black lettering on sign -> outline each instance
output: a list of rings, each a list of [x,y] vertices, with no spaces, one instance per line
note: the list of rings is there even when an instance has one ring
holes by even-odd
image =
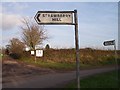
[[[54,17],[56,17],[56,14],[54,14]]]
[[[43,17],[45,17],[45,14],[42,14]]]
[[[48,14],[48,17],[50,17],[50,14]]]
[[[60,17],[60,14],[58,14],[58,17]]]
[[[68,17],[67,13],[66,16],[67,17]]]
[[[60,14],[60,17],[62,17],[62,14]]]
[[[68,16],[71,17],[71,15]]]
[[[65,14],[63,14],[63,17],[65,17]]]
[[[54,17],[53,13],[52,15],[51,13],[51,17]]]
[[[61,21],[61,18],[52,18],[52,21]]]

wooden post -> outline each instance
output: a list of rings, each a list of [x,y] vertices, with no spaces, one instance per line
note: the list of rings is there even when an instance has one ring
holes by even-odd
[[[36,49],[35,52],[35,64],[37,62],[36,57]]]
[[[34,56],[35,54],[34,58],[36,64],[36,50],[34,48]]]
[[[76,53],[76,72],[77,86],[78,90],[80,87],[80,72],[79,74],[80,70],[80,66],[79,63],[80,65],[79,58],[79,46],[78,33],[78,21],[77,14],[77,10],[74,10],[74,14],[75,28],[75,39]]]

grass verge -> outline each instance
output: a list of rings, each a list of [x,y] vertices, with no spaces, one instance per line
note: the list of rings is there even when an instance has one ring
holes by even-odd
[[[74,70],[76,66],[76,64],[74,63],[65,63],[61,62],[63,63],[51,61],[47,60],[48,61],[43,61],[39,60],[36,62],[32,59],[26,59],[22,60],[19,60],[27,64],[30,64],[44,68],[48,68],[58,70],[63,70],[61,71],[68,70]]]
[[[117,71],[110,71],[112,72],[108,72],[100,74],[99,74],[92,76],[90,76],[86,78],[80,80],[80,88],[117,88],[118,86],[117,78],[115,77],[117,77],[116,72]],[[77,88],[76,82],[74,81],[72,82],[70,82],[67,86],[66,84],[66,88]]]
[[[55,70],[60,70],[64,71],[65,69],[65,71],[68,70],[66,71],[71,70],[76,70],[76,63],[72,63],[62,62],[56,62],[49,60],[43,61],[45,60],[37,60],[37,62],[33,61],[35,60],[31,58],[32,59],[28,58],[24,58],[20,60],[17,61],[20,61],[21,63],[21,61],[27,64],[31,64],[42,68],[49,68]],[[80,64],[80,69],[89,69],[100,68],[106,66],[106,65],[95,65],[84,64]],[[109,66],[111,65],[107,65],[108,66]]]

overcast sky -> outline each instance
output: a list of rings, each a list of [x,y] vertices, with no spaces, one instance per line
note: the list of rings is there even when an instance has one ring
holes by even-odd
[[[79,35],[79,42],[80,48],[88,47],[97,48],[103,48],[103,44],[102,44],[104,40],[111,40],[113,39],[118,40],[118,3],[116,2],[43,2],[22,2],[20,3],[16,2],[12,3],[4,2],[6,3],[2,3],[2,10],[0,10],[0,16],[2,15],[2,17],[0,17],[0,20],[2,19],[2,25],[0,26],[0,30],[2,30],[2,45],[4,46],[10,42],[8,41],[14,37],[21,39],[21,34],[22,32],[19,27],[21,25],[21,21],[20,21],[22,17],[34,17],[37,11],[50,11],[48,10],[57,11],[57,10],[64,11],[69,10],[71,11],[75,9],[77,9],[78,13]],[[50,39],[44,42],[43,47],[47,44],[50,44],[51,47],[56,48],[73,48],[75,47],[74,32],[74,26],[70,25],[45,25],[45,29],[47,30],[48,35],[50,38]]]

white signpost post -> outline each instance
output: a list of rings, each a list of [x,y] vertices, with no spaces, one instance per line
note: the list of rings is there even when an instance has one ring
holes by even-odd
[[[34,18],[35,18],[36,22],[40,25],[74,25],[75,27],[75,39],[76,53],[76,72],[77,86],[79,90],[80,87],[80,80],[79,69],[80,71],[79,67],[80,69],[79,60],[79,46],[78,31],[78,21],[77,14],[77,10],[73,10],[75,11],[38,11]]]

